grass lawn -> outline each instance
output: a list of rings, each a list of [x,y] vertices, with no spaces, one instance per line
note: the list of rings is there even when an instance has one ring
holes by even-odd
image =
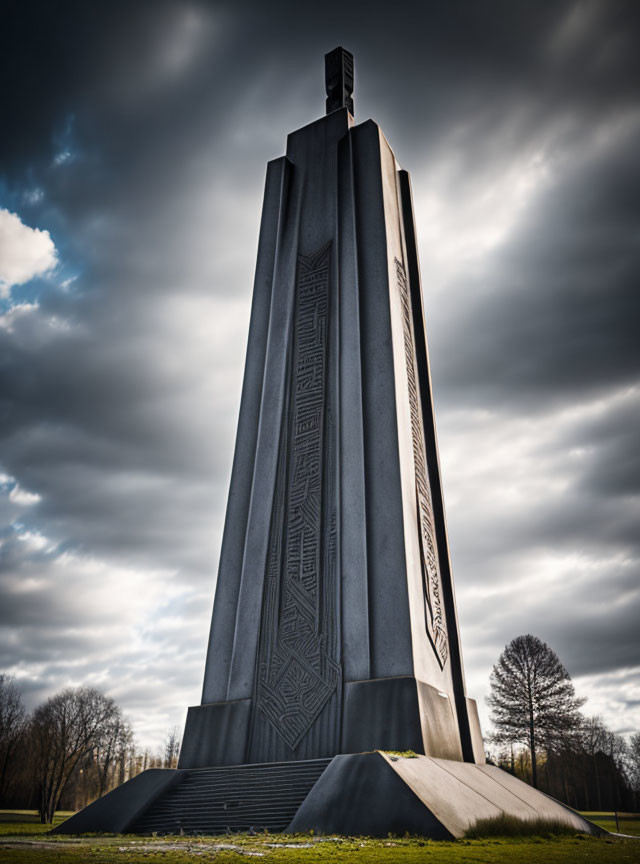
[[[47,826],[40,826],[34,814],[0,812],[0,861],[9,864],[129,864],[135,862],[161,862],[165,864],[191,864],[212,860],[219,864],[237,864],[242,860],[260,859],[269,864],[381,864],[516,864],[640,864],[640,841],[623,839],[577,836],[545,838],[462,840],[448,843],[409,838],[372,839],[278,835],[207,837],[190,837],[86,836],[78,838],[46,835]],[[68,814],[60,814],[60,821]]]
[[[618,829],[620,833],[640,837],[640,815],[634,814],[635,818],[629,818],[631,814],[618,814],[619,829],[616,828],[615,816],[614,812],[590,811],[583,811],[583,815],[591,821],[609,831],[616,832]]]
[[[38,815],[36,811],[22,810],[0,810],[0,842],[4,835],[21,836],[32,836],[46,833],[51,826],[41,824]],[[73,814],[72,811],[58,811],[54,817],[54,825],[58,824]]]

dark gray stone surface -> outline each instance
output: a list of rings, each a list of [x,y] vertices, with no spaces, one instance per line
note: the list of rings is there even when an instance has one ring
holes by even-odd
[[[50,833],[59,834],[79,834],[91,832],[118,833],[125,833],[152,804],[159,797],[172,786],[181,783],[187,772],[169,769],[150,769],[138,775],[97,800],[55,827]]]
[[[368,594],[370,678],[413,675],[414,668],[408,590],[407,585],[404,528],[399,460],[393,349],[390,313],[388,259],[381,171],[381,144],[379,126],[370,120],[352,129],[354,189],[354,214],[360,300],[360,330],[364,451]],[[360,614],[358,609],[351,609],[351,614]]]
[[[262,831],[283,832],[331,760],[327,760],[250,764],[187,771],[185,779],[158,798],[144,815],[129,828],[132,833],[179,833],[212,835],[230,832]]]
[[[268,168],[242,403],[203,693],[203,703],[249,703],[238,724],[203,719],[228,716],[228,708],[190,709],[181,764],[205,767],[221,764],[309,759],[385,746],[473,760],[440,482],[409,183],[375,122],[356,125],[344,106],[288,136],[286,155]],[[422,566],[407,548],[407,532],[415,531],[415,516],[407,503],[408,451],[416,457],[421,521],[432,524],[444,601],[428,614],[416,608],[415,581],[424,582],[425,599],[418,604],[441,603],[439,590],[429,599],[430,577],[409,570]],[[450,697],[449,703],[416,694],[416,678]],[[407,399],[407,382],[408,375],[413,427],[402,426],[398,400]],[[404,342],[392,309],[402,296]],[[339,51],[330,62],[345,61]]]
[[[406,170],[398,170],[398,176],[406,243],[407,267],[411,296],[418,376],[425,443],[438,555],[447,625],[448,646],[450,654],[454,694],[461,746],[465,761],[476,761],[475,752],[468,713],[460,637],[449,551],[437,441],[426,331],[425,313],[423,305],[410,176]],[[482,748],[482,761],[485,753]]]
[[[360,321],[360,295],[355,190],[353,134],[343,136],[338,145],[338,190],[337,211],[338,283],[340,287],[339,318],[340,348],[338,355],[338,392],[339,417],[338,430],[340,495],[339,502],[339,550],[341,574],[341,625],[343,674],[346,682],[370,679],[370,643],[368,581],[366,500]]]
[[[204,766],[219,766],[240,764],[246,761],[247,744],[251,714],[251,701],[247,699],[189,707],[183,738],[184,742],[180,753],[179,768],[198,768]]]
[[[152,770],[142,773],[55,828],[53,834],[76,834],[88,832],[126,833],[130,831],[174,833],[180,829],[189,832],[224,833],[228,827],[242,831],[253,825],[292,832],[381,836],[409,833],[437,839],[460,837],[479,819],[507,813],[522,819],[547,819],[562,822],[583,833],[604,833],[582,816],[498,768],[420,756],[407,758],[391,753],[372,753],[336,756],[332,760],[249,765],[200,770]]]
[[[436,839],[452,839],[451,833],[433,815],[378,753],[336,756],[308,795],[288,828],[292,833],[313,831],[317,834],[340,834],[350,836],[386,836],[390,833],[423,835]]]
[[[268,550],[272,507],[278,463],[282,411],[286,386],[288,349],[293,309],[297,239],[297,216],[300,206],[300,192],[292,187],[292,164],[285,159],[285,182],[277,231],[278,241],[276,251],[259,423],[254,471],[238,477],[238,482],[250,487],[250,502],[242,561],[239,596],[233,615],[235,623],[233,645],[227,691],[227,700],[251,698],[253,693],[261,605]],[[209,655],[206,663],[216,665],[218,657]]]
[[[265,189],[245,369],[232,472],[223,537],[202,697],[203,704],[221,702],[228,698],[230,664],[234,642],[240,584],[252,487],[251,480],[254,474],[258,431],[261,410],[267,340],[277,242],[281,226],[280,214],[283,210],[287,192],[287,163],[284,157],[268,163]]]
[[[342,685],[337,530],[338,509],[336,420],[338,412],[335,381],[338,353],[335,222],[337,187],[338,141],[348,132],[349,118],[346,110],[340,110],[288,136],[287,157],[292,166],[292,190],[303,202],[297,218],[297,254],[293,273],[295,292],[287,362],[287,378],[281,410],[279,463],[271,499],[271,519],[266,573],[259,616],[260,637],[254,683],[254,706],[249,761],[274,761],[332,756],[339,747]]]
[[[377,749],[424,752],[416,680],[412,677],[396,677],[350,682],[345,685],[344,708],[341,752],[348,754]]]
[[[353,55],[341,47],[339,47],[325,55],[325,83],[327,96],[326,109],[327,114],[342,108],[348,109],[353,116],[354,113],[354,105],[352,97],[354,82],[354,64]]]

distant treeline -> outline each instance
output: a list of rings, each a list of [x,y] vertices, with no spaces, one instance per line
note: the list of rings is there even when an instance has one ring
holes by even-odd
[[[590,745],[588,731],[573,737],[566,747],[550,750],[538,759],[538,789],[578,810],[591,811],[611,811],[640,812],[640,790],[634,778],[638,770],[638,752],[636,748],[635,760],[631,749],[624,739],[609,730],[596,718],[588,718],[586,725],[597,724],[602,732],[602,738],[595,748]],[[531,783],[531,758],[527,748],[521,747],[488,754],[489,760],[525,781]]]
[[[608,729],[599,717],[585,717],[580,710],[585,700],[577,697],[568,672],[552,649],[534,635],[519,636],[506,646],[491,674],[490,708],[493,732],[485,738],[490,748],[488,760],[578,810],[640,811],[640,732],[626,738]],[[15,680],[0,674],[0,808],[37,809],[43,822],[51,822],[56,809],[76,810],[148,768],[176,768],[180,745],[176,730],[169,731],[163,754],[151,754],[136,747],[130,726],[115,701],[93,688],[66,689],[41,705],[30,715],[26,712]]]
[[[49,699],[29,715],[23,704],[20,691],[14,679],[0,674],[0,809],[37,809],[43,822],[50,823],[56,810],[77,810],[144,770],[159,767],[176,768],[180,745],[179,737],[175,728],[168,733],[163,754],[153,754],[136,746],[131,728],[115,701],[94,688],[67,689]]]

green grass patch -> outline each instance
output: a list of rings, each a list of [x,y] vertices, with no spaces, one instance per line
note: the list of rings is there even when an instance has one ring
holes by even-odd
[[[403,758],[417,758],[417,754],[412,750],[399,751],[393,750],[389,750],[385,751],[379,751],[387,755],[392,757]]]
[[[465,835],[466,839],[479,839],[493,837],[536,837],[547,838],[553,836],[575,836],[578,832],[574,828],[559,820],[553,820],[542,818],[527,820],[503,813],[496,817],[481,819],[468,829]]]
[[[265,864],[540,864],[640,864],[640,841],[589,837],[584,835],[537,837],[467,839],[451,842],[438,842],[416,837],[389,837],[384,839],[279,835],[262,834],[255,836],[244,834],[215,837],[150,837],[109,835],[76,837],[24,835],[0,836],[0,862],[9,864],[135,864],[142,862],[160,862],[164,864],[200,864],[212,861],[218,864],[240,864],[256,860]]]
[[[619,832],[619,833],[636,837],[640,837],[640,821],[636,820],[619,820],[618,827],[616,825],[615,818],[603,819],[591,817],[587,816],[592,822],[607,831],[614,833]]]
[[[600,827],[612,833],[617,832],[628,835],[640,837],[640,813],[636,813],[618,812],[618,826],[616,826],[616,820],[614,811],[581,811],[581,815],[593,822]]]
[[[58,811],[54,817],[53,825],[42,824],[36,811],[25,811],[16,810],[12,811],[4,810],[0,810],[0,842],[5,835],[16,836],[30,836],[44,834],[48,832],[51,828],[63,821],[72,815],[73,811]]]

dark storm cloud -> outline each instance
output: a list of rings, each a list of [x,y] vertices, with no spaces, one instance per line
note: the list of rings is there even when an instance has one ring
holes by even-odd
[[[464,310],[455,310],[456,322],[446,329],[447,340],[457,346],[442,367],[442,379],[450,399],[481,402],[524,401],[532,408],[547,409],[551,400],[557,405],[567,398],[585,398],[615,386],[629,385],[637,381],[640,370],[640,343],[637,323],[640,318],[640,170],[637,153],[640,136],[640,115],[636,113],[633,128],[622,132],[613,145],[585,161],[574,155],[578,166],[568,165],[552,188],[541,194],[531,212],[484,273],[452,290],[467,297]],[[434,350],[441,347],[435,326]]]
[[[540,632],[595,695],[610,694],[614,675],[637,664],[637,510],[640,461],[634,449],[638,399],[638,255],[639,13],[635,3],[394,3],[326,3],[318,8],[294,3],[101,2],[4,2],[0,24],[0,69],[4,133],[0,138],[0,206],[52,234],[60,262],[54,274],[15,288],[0,317],[1,529],[1,667],[19,673],[33,702],[68,682],[103,685],[133,713],[142,736],[155,741],[198,695],[236,421],[265,161],[284,152],[285,134],[323,113],[322,54],[341,43],[356,54],[356,120],[378,119],[403,165],[412,170],[453,553],[471,691],[482,697],[488,671],[505,641],[520,632]],[[633,683],[626,671],[619,698],[633,704]]]
[[[576,429],[571,446],[585,449],[589,457],[588,466],[581,477],[585,492],[594,495],[615,496],[620,500],[621,506],[628,504],[627,498],[637,496],[640,492],[640,461],[638,457],[638,431],[640,427],[640,392],[636,391],[635,398],[627,397],[610,410],[601,414],[586,428]]]

